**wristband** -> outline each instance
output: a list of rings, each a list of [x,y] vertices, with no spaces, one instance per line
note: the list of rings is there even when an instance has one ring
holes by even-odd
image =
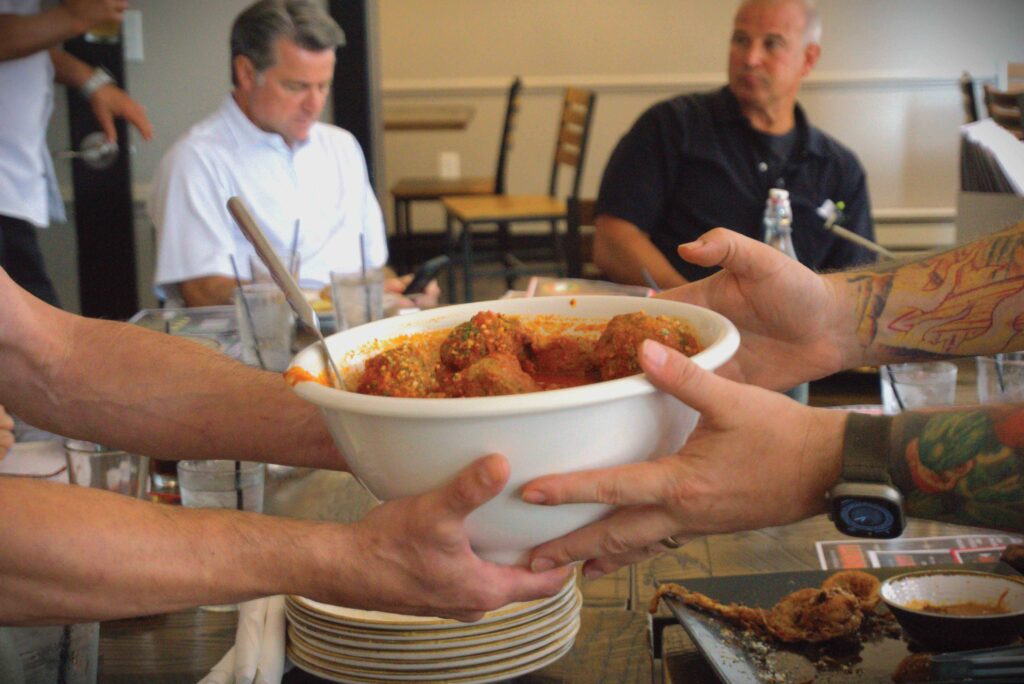
[[[80,86],[79,91],[85,100],[91,100],[92,96],[102,87],[108,84],[117,84],[112,75],[102,67],[96,67],[90,77]]]

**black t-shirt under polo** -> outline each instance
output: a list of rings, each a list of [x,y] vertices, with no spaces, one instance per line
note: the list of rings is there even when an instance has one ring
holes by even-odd
[[[712,92],[684,95],[656,104],[645,112],[616,146],[602,177],[596,213],[611,215],[629,221],[645,232],[684,277],[692,281],[715,271],[685,263],[676,253],[677,244],[691,241],[713,227],[724,226],[758,240],[763,238],[761,220],[770,187],[784,187],[789,191],[794,215],[793,240],[799,261],[818,271],[874,262],[875,254],[827,232],[815,210],[826,200],[846,203],[841,225],[869,239],[874,239],[865,175],[854,154],[820,130],[809,125],[799,104],[795,110],[796,125],[792,132],[783,136],[764,136],[752,128],[727,87]]]

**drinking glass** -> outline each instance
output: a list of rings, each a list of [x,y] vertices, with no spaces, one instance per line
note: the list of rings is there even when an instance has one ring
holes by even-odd
[[[282,291],[274,283],[248,283],[237,289],[235,295],[236,316],[240,335],[242,362],[274,371],[283,371],[291,361],[294,324],[291,310]]]
[[[149,476],[149,457],[105,447],[91,442],[68,439],[64,443],[69,479],[72,484],[111,491],[137,498],[143,498],[148,494]]]
[[[341,331],[368,322],[384,318],[384,299],[383,292],[384,272],[383,268],[371,268],[363,272],[349,273],[331,272],[331,285],[332,297],[336,318],[336,330]]]
[[[993,356],[976,356],[977,372],[977,390],[979,403],[1018,402],[1024,401],[1024,353],[1015,352],[1000,354]]]
[[[881,395],[886,414],[895,414],[906,409],[921,407],[953,404],[955,400],[957,366],[948,362],[927,362],[884,365],[880,369]]]
[[[263,507],[265,472],[263,463],[225,460],[184,460],[177,463],[179,487],[182,505],[193,508],[217,508],[261,512]],[[203,609],[214,611],[228,611],[238,609],[236,604],[202,606]]]

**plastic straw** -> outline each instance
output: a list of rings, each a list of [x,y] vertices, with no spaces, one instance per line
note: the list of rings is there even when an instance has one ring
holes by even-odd
[[[229,255],[238,291],[238,297],[240,297],[249,327],[252,332],[254,350],[261,369],[266,370],[262,356],[260,352],[253,318],[247,301],[242,290],[242,285],[236,263],[233,255]],[[240,461],[235,460],[234,463],[236,499],[236,510],[244,510],[244,501],[243,490],[241,484],[241,468]]]
[[[885,367],[890,384],[891,389],[900,411],[905,410],[905,405],[898,391],[896,378],[891,366],[887,365]]]
[[[370,286],[367,280],[366,258],[364,234],[360,232],[359,239],[360,249],[361,269],[362,285],[364,293],[365,318],[366,322],[372,321],[371,308],[371,303]]]
[[[997,353],[994,358],[995,362],[995,366],[1000,393],[1005,393],[1006,389],[1004,375],[1003,361],[1004,361],[1002,353]]]
[[[299,238],[300,224],[300,220],[296,219],[293,232],[293,236],[290,249],[288,266],[289,272],[293,274],[298,281],[299,279],[297,259],[298,255],[297,248]]]

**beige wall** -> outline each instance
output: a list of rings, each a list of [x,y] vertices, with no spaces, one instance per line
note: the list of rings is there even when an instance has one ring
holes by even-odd
[[[713,88],[724,82],[727,44],[735,3],[701,0],[380,0],[383,103],[463,103],[477,106],[477,115],[465,133],[389,133],[385,146],[387,178],[436,173],[438,151],[459,151],[466,175],[491,173],[501,114],[502,91],[513,74],[524,76],[525,90],[517,146],[510,160],[510,192],[541,192],[546,186],[561,86],[576,83],[598,91],[597,111],[583,186],[585,195],[595,194],[603,168],[616,141],[645,107],[678,92]],[[887,237],[914,242],[917,228],[949,238],[952,232],[935,233],[932,228],[950,225],[958,182],[958,125],[963,122],[956,80],[964,68],[981,77],[994,77],[1001,62],[1024,59],[1024,3],[1017,0],[819,0],[824,25],[823,56],[800,98],[812,121],[852,148],[866,166],[873,203],[883,218],[896,220]],[[440,223],[440,215],[422,211],[423,221]]]
[[[677,92],[712,88],[722,83],[733,2],[714,0],[378,0],[382,89],[384,106],[404,103],[469,104],[476,108],[475,118],[464,132],[390,132],[385,135],[382,201],[390,222],[387,183],[405,175],[435,174],[440,151],[458,151],[467,176],[492,173],[505,88],[516,73],[525,79],[522,114],[510,166],[510,192],[540,192],[546,189],[561,88],[569,84],[593,87],[599,94],[583,188],[586,195],[594,195],[607,157],[619,137],[646,106]],[[867,169],[874,205],[883,217],[896,217],[891,239],[917,241],[914,230],[947,237],[957,186],[957,126],[962,123],[956,81],[962,69],[990,78],[1006,60],[1024,61],[1024,3],[1020,0],[820,0],[825,25],[823,58],[800,98],[814,121],[856,151]],[[134,137],[133,177],[142,196],[162,155],[179,135],[217,106],[229,86],[227,36],[232,19],[250,0],[131,0],[143,15],[145,62],[127,65],[130,92],[148,107],[157,132],[149,144]],[[57,225],[46,238],[52,273],[73,275],[73,230]],[[67,123],[61,92],[50,132],[52,149],[66,149]],[[418,220],[440,226],[440,213],[424,211]],[[58,161],[58,173],[66,180],[68,165]]]

